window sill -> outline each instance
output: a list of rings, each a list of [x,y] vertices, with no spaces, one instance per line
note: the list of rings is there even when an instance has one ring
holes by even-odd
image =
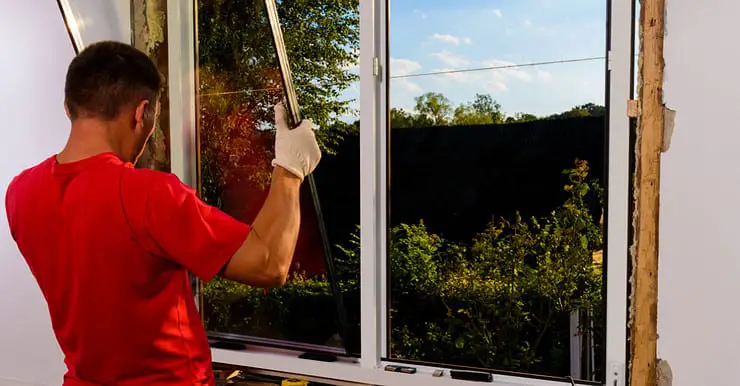
[[[381,368],[362,368],[357,359],[347,358],[341,358],[335,362],[323,362],[298,358],[299,353],[286,350],[249,346],[248,350],[241,351],[221,349],[212,349],[213,363],[291,374],[297,376],[313,377],[368,385],[391,386],[427,385],[432,386],[469,386],[478,383],[467,381],[451,379],[447,370],[442,377],[432,377],[432,371],[438,368],[414,366],[417,370],[417,374],[404,374],[385,371]],[[486,384],[497,386],[562,386],[570,383],[494,374],[494,382]],[[390,363],[382,362],[381,367]]]

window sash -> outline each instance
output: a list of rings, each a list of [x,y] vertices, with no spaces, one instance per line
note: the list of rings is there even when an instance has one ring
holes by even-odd
[[[332,363],[317,362],[297,358],[298,352],[258,347],[243,352],[213,349],[213,362],[310,376],[381,385],[408,385],[409,375],[383,371],[383,367],[393,362],[381,360],[388,355],[386,266],[387,242],[388,97],[389,91],[388,69],[382,64],[388,62],[388,28],[389,4],[387,0],[360,0],[360,132],[361,262],[360,283],[363,306],[361,310],[361,356],[359,360],[348,358]],[[627,313],[628,251],[630,171],[630,120],[627,116],[627,101],[631,99],[633,75],[633,1],[608,1],[607,84],[608,128],[608,197],[605,219],[606,223],[605,252],[607,325],[606,336],[606,385],[624,385],[627,353]],[[170,70],[172,172],[192,187],[197,188],[195,84],[196,80],[195,5],[193,0],[168,0],[168,25]],[[555,385],[564,383],[526,377],[495,375],[494,384],[504,382],[515,385]],[[465,385],[470,382],[452,380],[448,377],[431,378],[432,367],[416,366],[419,372],[415,377],[424,377],[423,382],[430,385]]]

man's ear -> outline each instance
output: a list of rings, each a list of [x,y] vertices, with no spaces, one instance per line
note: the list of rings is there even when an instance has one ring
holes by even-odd
[[[68,106],[65,101],[64,106],[65,113],[67,117],[67,118],[71,120],[71,115]]]
[[[151,118],[149,118],[147,113],[149,102],[148,100],[141,100],[137,106],[135,111],[135,115],[136,129],[147,130],[152,129],[149,126],[153,125],[153,122],[151,122]]]

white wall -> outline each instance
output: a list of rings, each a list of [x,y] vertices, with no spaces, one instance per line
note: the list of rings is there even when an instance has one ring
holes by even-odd
[[[61,149],[68,133],[68,123],[63,110],[63,87],[66,68],[73,55],[73,49],[55,0],[0,0],[0,65],[0,113],[2,129],[0,144],[0,191],[3,197],[10,179],[23,169],[31,166]],[[45,303],[32,276],[9,235],[3,207],[0,225],[0,386],[21,385],[60,385],[64,369],[61,353],[52,332]],[[103,39],[128,40],[128,32],[122,34],[124,23],[129,23],[129,11],[121,6],[116,7],[116,12],[110,12],[110,1],[90,0],[71,3],[89,3],[87,11],[77,7],[77,12],[89,14],[92,21],[84,31],[85,42]],[[129,0],[115,0],[124,6]]]
[[[740,32],[737,16],[740,12],[740,3],[736,0],[706,0],[699,2],[688,0],[668,0],[667,15],[665,100],[668,106],[677,110],[677,120],[671,148],[662,158],[659,294],[659,355],[672,365],[675,386],[709,385],[714,386],[736,386],[740,383],[736,374],[740,361],[740,125],[736,114],[740,109],[740,78],[738,72],[740,53],[732,41]]]

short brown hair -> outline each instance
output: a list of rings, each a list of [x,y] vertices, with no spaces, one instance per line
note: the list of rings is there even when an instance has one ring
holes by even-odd
[[[65,102],[72,120],[82,116],[92,116],[106,120],[112,120],[118,116],[122,108],[134,105],[144,99],[149,101],[147,114],[153,115],[163,82],[161,76],[152,60],[142,52],[127,44],[110,41],[102,41],[88,46],[73,59],[68,68],[65,86]]]

